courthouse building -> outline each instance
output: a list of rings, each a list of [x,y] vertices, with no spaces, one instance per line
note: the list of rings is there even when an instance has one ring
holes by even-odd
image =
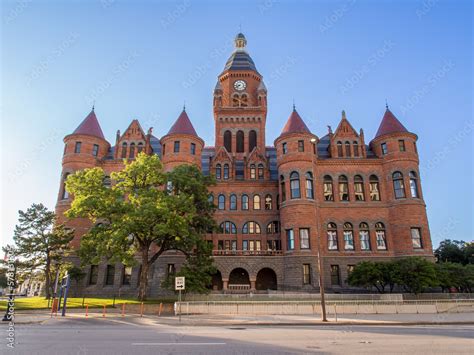
[[[207,175],[213,175],[218,182],[211,190],[216,209],[215,218],[221,230],[205,237],[214,245],[214,259],[218,272],[213,278],[213,289],[217,292],[255,292],[269,290],[306,291],[315,293],[318,289],[318,256],[322,258],[323,269],[326,289],[335,292],[348,292],[347,277],[354,265],[364,260],[385,261],[407,256],[432,257],[432,246],[420,179],[417,146],[417,135],[407,130],[388,108],[381,114],[379,127],[375,136],[367,140],[362,129],[355,130],[343,110],[337,129],[321,133],[311,132],[295,108],[289,114],[289,118],[274,142],[266,142],[267,107],[267,90],[263,78],[246,49],[247,40],[240,32],[235,39],[235,48],[218,78],[213,93],[215,140],[214,145],[207,145],[199,136],[184,109],[168,132],[159,138],[149,129],[146,133],[135,119],[123,133],[118,132],[112,145],[104,136],[93,109],[74,132],[64,138],[65,143],[60,186],[56,211],[61,217],[72,202],[63,184],[68,174],[83,168],[102,167],[107,174],[122,169],[124,159],[131,160],[141,151],[159,155],[167,172],[180,164],[195,164]],[[86,267],[87,274],[80,286],[85,294],[136,294],[140,269],[104,263]],[[151,297],[161,294],[160,284],[167,275],[178,270],[185,258],[178,252],[166,252],[152,267],[150,272],[149,293]],[[82,219],[68,220],[63,217],[67,226],[75,230],[74,246],[78,247],[81,237],[91,226],[89,221]]]

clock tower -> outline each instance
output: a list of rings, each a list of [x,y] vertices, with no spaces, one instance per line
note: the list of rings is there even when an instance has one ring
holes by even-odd
[[[227,61],[224,70],[219,76],[214,92],[215,145],[216,153],[224,148],[230,159],[242,161],[247,160],[252,154],[265,154],[265,128],[267,109],[267,91],[261,76],[246,49],[247,42],[244,34],[240,33],[235,37],[235,50]]]

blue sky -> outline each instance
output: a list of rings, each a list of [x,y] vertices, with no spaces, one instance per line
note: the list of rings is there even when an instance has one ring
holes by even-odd
[[[299,112],[313,132],[319,136],[326,134],[328,125],[336,127],[343,109],[356,129],[363,128],[367,142],[373,137],[382,117],[387,99],[391,109],[409,130],[418,134],[422,184],[434,245],[444,238],[473,240],[473,197],[472,22],[472,4],[468,1],[281,1],[267,0],[226,2],[188,0],[172,2],[108,0],[84,1],[56,1],[22,0],[2,2],[1,61],[1,226],[2,244],[10,242],[19,209],[26,209],[32,202],[42,202],[53,209],[58,191],[63,146],[62,138],[73,131],[90,110],[95,99],[97,115],[107,139],[113,143],[116,129],[124,130],[132,119],[138,118],[145,129],[153,125],[155,135],[163,136],[179,114],[185,100],[188,113],[198,132],[208,145],[213,145],[212,93],[216,80],[233,48],[232,40],[241,25],[248,41],[248,49],[267,85],[269,93],[269,109],[267,121],[267,145],[271,145],[289,116],[293,99]]]

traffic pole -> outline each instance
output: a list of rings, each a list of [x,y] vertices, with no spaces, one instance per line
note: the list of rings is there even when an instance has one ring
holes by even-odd
[[[143,310],[144,304],[142,301],[140,308],[140,317],[143,317]]]

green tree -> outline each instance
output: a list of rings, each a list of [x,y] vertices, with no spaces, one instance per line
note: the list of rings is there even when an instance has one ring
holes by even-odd
[[[385,292],[385,285],[382,281],[383,277],[381,269],[377,263],[370,261],[364,261],[357,264],[349,275],[347,280],[349,285],[359,287],[370,289],[374,286],[380,294]]]
[[[464,255],[464,260],[466,264],[474,264],[474,242],[464,243],[463,253]]]
[[[466,271],[464,265],[457,263],[445,262],[436,264],[436,269],[437,279],[441,288],[443,292],[448,291],[452,288],[456,288],[461,293],[464,285],[464,279]]]
[[[448,239],[441,241],[439,246],[434,253],[436,257],[438,262],[446,262],[459,263],[466,264],[466,257],[464,252],[465,244],[467,244],[463,241],[460,241]]]
[[[14,237],[15,247],[17,256],[24,259],[30,264],[33,272],[37,268],[43,269],[45,281],[45,295],[48,300],[51,295],[51,268],[53,263],[59,263],[64,252],[68,250],[68,246],[73,237],[73,232],[66,229],[63,225],[56,223],[56,216],[53,212],[48,210],[42,203],[33,205],[25,211],[19,211],[19,224],[15,226]]]
[[[416,294],[423,292],[424,288],[437,286],[438,282],[434,264],[426,259],[419,257],[407,257],[395,261],[398,265],[398,283],[408,292]]]
[[[140,300],[146,299],[149,269],[162,254],[169,250],[179,250],[189,258],[207,230],[215,228],[213,217],[214,206],[208,199],[208,188],[213,182],[212,178],[203,176],[197,167],[185,165],[178,167],[168,174],[163,171],[161,162],[157,156],[140,153],[133,162],[126,162],[123,171],[111,173],[112,187],[108,188],[103,183],[106,174],[99,168],[81,170],[69,176],[66,183],[68,191],[72,193],[74,197],[71,207],[65,214],[69,217],[85,217],[91,220],[94,225],[82,238],[79,254],[83,262],[97,263],[104,257],[112,261],[119,261],[127,265],[136,263],[136,255],[141,267],[138,296]]]

